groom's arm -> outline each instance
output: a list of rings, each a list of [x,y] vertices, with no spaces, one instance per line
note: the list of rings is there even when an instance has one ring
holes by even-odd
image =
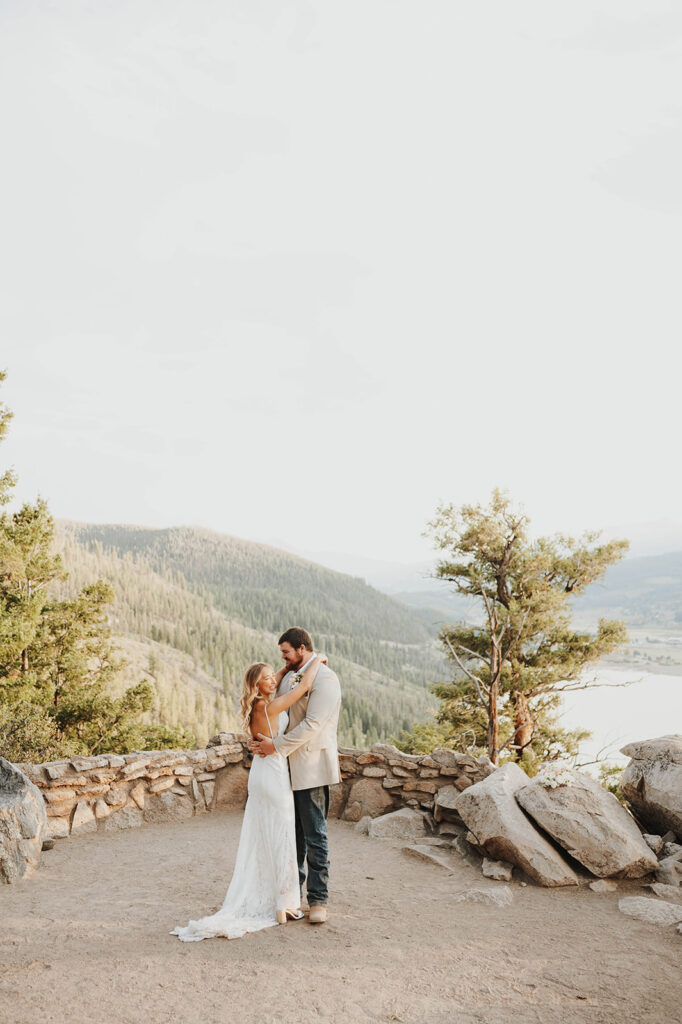
[[[286,757],[305,744],[324,726],[335,710],[341,695],[339,681],[335,674],[330,674],[316,680],[310,692],[305,718],[293,729],[286,733],[278,736],[273,741],[275,750]]]

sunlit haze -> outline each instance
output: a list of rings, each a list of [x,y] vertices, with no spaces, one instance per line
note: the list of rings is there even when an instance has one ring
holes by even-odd
[[[431,547],[421,534],[438,501],[485,501],[494,485],[509,489],[542,532],[681,519],[678,459],[682,172],[680,121],[682,7],[659,0],[536,2],[228,2],[213,0],[127,0],[105,3],[61,2],[0,6],[0,64],[3,128],[0,365],[10,371],[2,398],[16,412],[2,458],[19,472],[18,499],[45,495],[55,516],[87,521],[198,525],[309,551],[337,551],[402,562],[429,557]]]

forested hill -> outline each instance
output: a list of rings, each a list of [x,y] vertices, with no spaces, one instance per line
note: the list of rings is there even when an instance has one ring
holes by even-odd
[[[159,695],[157,711],[163,721],[192,727],[201,742],[212,731],[237,724],[234,715],[244,669],[251,661],[268,659],[278,666],[277,636],[290,625],[304,625],[312,634],[317,647],[326,651],[344,686],[341,741],[356,744],[372,742],[412,725],[432,703],[427,684],[443,676],[443,662],[425,622],[410,609],[355,578],[325,568],[278,549],[197,528],[151,529],[131,526],[82,524],[62,521],[57,524],[69,578],[63,589],[70,593],[97,575],[109,580],[115,588],[114,628],[124,639],[124,649],[136,668],[154,677]]]

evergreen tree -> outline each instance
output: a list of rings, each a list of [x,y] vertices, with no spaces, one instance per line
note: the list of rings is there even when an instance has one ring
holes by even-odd
[[[480,745],[484,735],[489,755],[496,765],[503,750],[508,748],[517,760],[575,750],[578,736],[558,729],[555,722],[561,692],[585,688],[594,684],[583,679],[584,670],[627,640],[624,622],[601,619],[596,636],[572,628],[568,601],[602,576],[609,565],[618,561],[629,547],[626,540],[598,543],[599,532],[588,532],[578,539],[560,535],[532,540],[528,537],[529,518],[513,509],[507,496],[495,489],[488,507],[442,505],[428,528],[443,556],[436,568],[436,577],[450,581],[457,592],[477,600],[483,616],[477,625],[462,623],[444,628],[439,639],[456,672],[453,682],[433,688],[442,703],[437,717],[447,736],[470,739]]]
[[[0,515],[0,751],[11,760],[41,760],[63,756],[129,750],[151,737],[164,736],[172,745],[189,738],[185,733],[144,724],[141,716],[152,707],[154,688],[145,680],[115,696],[113,688],[123,664],[114,647],[107,612],[114,596],[111,586],[103,580],[85,586],[72,599],[51,599],[50,586],[67,578],[60,555],[54,553],[54,522],[45,501],[39,497],[34,506],[26,502],[17,512]],[[0,478],[0,502],[7,503],[16,478],[9,471]],[[0,439],[5,436],[11,414],[0,405]]]

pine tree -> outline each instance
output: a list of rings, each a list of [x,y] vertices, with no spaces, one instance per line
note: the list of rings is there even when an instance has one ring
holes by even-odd
[[[444,628],[439,639],[456,672],[453,682],[433,688],[441,703],[438,720],[452,735],[473,737],[479,743],[484,732],[490,758],[497,765],[501,752],[508,748],[516,759],[576,748],[578,736],[557,729],[554,720],[562,692],[590,687],[594,682],[583,679],[584,670],[627,640],[624,622],[601,619],[596,636],[573,629],[568,601],[602,576],[627,551],[627,540],[598,543],[599,532],[588,532],[578,539],[561,535],[530,540],[528,516],[513,509],[507,496],[495,489],[488,507],[442,505],[428,528],[443,556],[436,568],[436,576],[452,583],[456,591],[476,601],[483,615],[477,625],[462,623]]]

